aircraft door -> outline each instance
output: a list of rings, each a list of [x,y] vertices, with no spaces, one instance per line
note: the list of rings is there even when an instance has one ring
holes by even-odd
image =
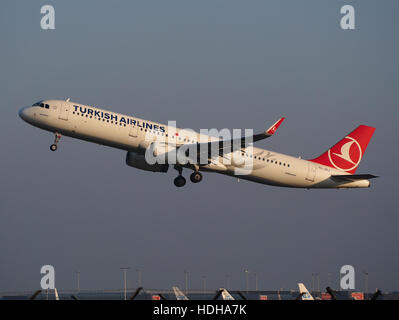
[[[69,111],[70,107],[69,104],[65,103],[63,105],[62,103],[60,110],[59,119],[66,120],[68,120]]]

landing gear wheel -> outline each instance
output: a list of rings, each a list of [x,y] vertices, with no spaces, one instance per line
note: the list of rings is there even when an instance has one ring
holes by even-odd
[[[55,138],[54,143],[50,146],[50,150],[52,151],[56,151],[57,149],[57,145],[59,141],[61,138],[61,134],[60,134],[57,132],[55,132]]]
[[[200,182],[202,179],[202,175],[198,170],[197,172],[193,172],[190,176],[190,178],[191,182],[196,183]]]
[[[186,183],[186,179],[182,176],[180,175],[174,179],[174,183],[176,187],[183,187]]]

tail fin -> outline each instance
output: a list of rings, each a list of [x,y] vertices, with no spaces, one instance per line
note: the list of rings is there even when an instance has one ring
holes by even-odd
[[[220,288],[221,291],[222,289],[222,294],[221,292],[223,300],[235,300],[227,290],[223,288]]]
[[[311,161],[343,171],[352,174],[354,174],[361,160],[375,130],[375,128],[368,126],[360,125],[353,131],[317,158],[310,160]]]
[[[303,283],[298,283],[299,290],[302,295],[301,299],[304,300],[314,300],[314,299],[307,289]]]
[[[188,300],[187,296],[183,294],[183,292],[177,287],[172,287],[175,294],[177,300]]]

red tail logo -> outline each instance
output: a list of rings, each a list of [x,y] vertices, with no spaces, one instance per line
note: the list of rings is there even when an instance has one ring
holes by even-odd
[[[375,128],[367,126],[361,125],[327,151],[317,158],[310,160],[311,161],[335,168],[339,170],[354,174],[359,164],[371,138],[375,130]]]

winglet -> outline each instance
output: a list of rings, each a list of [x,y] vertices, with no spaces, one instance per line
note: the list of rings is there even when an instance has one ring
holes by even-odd
[[[269,135],[273,135],[281,124],[285,119],[283,116],[282,118],[281,118],[276,122],[267,130],[264,132]]]

